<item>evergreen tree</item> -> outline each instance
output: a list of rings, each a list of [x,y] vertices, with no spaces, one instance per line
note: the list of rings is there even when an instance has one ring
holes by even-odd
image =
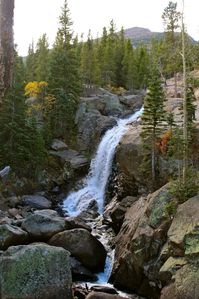
[[[177,97],[177,80],[176,76],[177,68],[177,59],[179,55],[179,47],[177,47],[177,38],[175,32],[179,27],[179,24],[180,14],[177,10],[177,3],[172,2],[170,1],[168,5],[164,10],[163,15],[162,13],[162,18],[165,25],[166,32],[165,33],[165,38],[166,44],[169,50],[169,59],[167,62],[171,70],[174,77],[175,83],[175,97]]]
[[[122,62],[122,70],[124,83],[124,87],[128,89],[133,89],[134,85],[134,80],[133,80],[135,76],[135,67],[134,54],[134,50],[133,48],[130,40],[128,40],[125,42],[124,55]]]
[[[39,81],[47,81],[49,76],[49,46],[46,34],[43,34],[39,39],[37,44],[36,51],[35,56],[36,54],[36,71],[35,69],[36,75],[36,80]]]
[[[39,132],[36,127],[34,120],[30,120],[27,118],[25,102],[22,92],[23,83],[21,80],[19,64],[20,58],[16,55],[15,61],[14,78],[14,85],[6,95],[3,103],[0,108],[0,138],[1,142],[0,147],[0,166],[10,165],[13,170],[19,175],[23,176],[32,177],[36,175],[37,171],[41,169],[44,163],[45,152],[43,140]]]
[[[91,32],[89,31],[88,37],[87,41],[83,44],[81,58],[81,74],[83,81],[83,85],[84,83],[87,87],[91,87],[93,85],[98,85],[99,83],[99,78],[100,74],[99,65],[97,58],[97,55],[95,45],[91,35]]]
[[[26,59],[26,80],[27,82],[31,82],[36,80],[36,58],[34,46],[34,45],[33,41],[32,44],[29,45],[28,54],[27,58]]]
[[[76,50],[73,44],[71,27],[72,23],[70,17],[70,13],[68,8],[67,1],[65,0],[61,13],[59,20],[60,27],[58,30],[55,43],[51,53],[50,62],[49,82],[49,86],[51,90],[51,93],[55,95],[56,99],[55,104],[55,109],[56,113],[53,113],[52,119],[53,118],[54,133],[58,134],[65,138],[70,135],[69,131],[63,129],[67,126],[65,124],[70,118],[70,123],[67,127],[74,128],[74,122],[75,112],[71,116],[71,111],[67,108],[70,107],[74,111],[76,110],[80,91],[79,63]],[[60,132],[55,133],[56,129]]]
[[[149,162],[149,165],[145,165],[146,167],[145,172],[146,170],[150,171],[152,178],[153,188],[157,177],[158,169],[158,158],[156,146],[157,139],[162,131],[163,122],[165,118],[164,103],[165,98],[163,89],[161,84],[160,75],[155,67],[152,71],[148,86],[148,92],[144,100],[144,111],[142,117],[142,134],[143,144],[145,151],[145,162]]]
[[[105,54],[107,43],[108,35],[106,27],[103,28],[103,33],[101,38],[99,42],[98,40],[97,54],[97,58],[100,63],[99,68],[100,66],[100,83],[102,86],[106,85],[107,81],[107,70],[108,68],[107,61],[105,61]]]
[[[137,47],[134,52],[134,56],[135,70],[133,79],[134,85],[134,89],[139,89],[146,88],[147,84],[147,79],[149,75],[149,55],[146,47],[142,45],[141,45]]]
[[[118,37],[116,41],[116,53],[115,57],[116,61],[116,86],[120,86],[125,87],[125,75],[123,71],[123,64],[125,52],[125,44],[126,42],[124,33],[124,29],[122,27]]]

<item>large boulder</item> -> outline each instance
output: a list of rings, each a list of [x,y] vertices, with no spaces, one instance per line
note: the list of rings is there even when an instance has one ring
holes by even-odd
[[[169,185],[166,185],[146,198],[142,197],[137,201],[132,204],[131,208],[128,209],[121,229],[115,240],[116,247],[115,252],[115,259],[111,276],[111,282],[113,282],[115,286],[135,291],[149,298],[158,298],[159,294],[159,285],[158,274],[163,262],[159,259],[159,254],[166,240],[166,235],[171,221],[167,209],[168,204],[171,202],[172,198],[169,192]]]
[[[78,260],[86,267],[93,271],[102,271],[104,268],[106,256],[106,251],[103,245],[90,233],[87,230],[79,228],[61,232],[52,237],[49,241],[50,245],[62,247],[68,250],[71,254],[73,256]]]
[[[38,209],[50,209],[51,207],[51,202],[43,196],[39,195],[25,195],[22,197],[22,201],[24,205],[27,205],[33,208]]]
[[[33,298],[42,299],[72,299],[71,285],[72,283],[70,266],[69,253],[62,248],[54,247],[41,243],[23,246],[10,247],[7,251],[0,255],[0,289],[1,291],[0,298],[21,299],[35,299]]]
[[[22,227],[30,236],[33,240],[40,240],[44,241],[50,239],[51,237],[59,232],[64,231],[66,227],[65,226],[65,220],[57,215],[56,212],[49,210],[49,212],[45,211],[36,211],[32,214],[27,217],[22,223]]]
[[[5,250],[10,246],[16,245],[25,244],[28,242],[29,238],[27,232],[26,232],[20,228],[12,225],[7,224],[4,224],[0,225],[0,250]]]

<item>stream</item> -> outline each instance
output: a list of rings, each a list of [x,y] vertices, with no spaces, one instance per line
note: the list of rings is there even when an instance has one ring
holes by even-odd
[[[107,285],[112,269],[114,258],[114,250],[112,250],[109,244],[111,230],[107,231],[107,227],[102,224],[103,214],[104,210],[105,194],[108,180],[112,170],[112,165],[116,150],[116,148],[121,139],[128,129],[128,125],[138,121],[144,109],[142,108],[126,119],[118,119],[117,125],[107,131],[100,142],[95,155],[91,162],[88,175],[84,178],[82,187],[77,191],[71,192],[64,201],[63,206],[63,210],[71,216],[78,216],[82,212],[88,209],[90,202],[96,201],[100,216],[89,223],[91,226],[93,235],[96,235],[107,250],[107,257],[104,272],[96,274],[98,278],[95,284],[103,285]]]

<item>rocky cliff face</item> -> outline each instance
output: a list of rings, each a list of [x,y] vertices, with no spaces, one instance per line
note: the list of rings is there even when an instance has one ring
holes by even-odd
[[[199,203],[198,196],[190,199],[183,204],[179,205],[177,212],[174,218],[169,216],[168,207],[173,199],[169,192],[169,185],[167,185],[147,197],[142,197],[137,201],[133,203],[131,207],[127,212],[121,229],[115,240],[116,247],[114,264],[111,279],[115,286],[134,291],[149,298],[173,299],[174,298],[182,299],[187,298],[198,298],[199,294],[198,281],[199,277],[198,264],[199,266],[198,256],[199,244],[198,239]]]
[[[83,152],[90,154],[92,154],[98,145],[102,135],[109,129],[116,125],[118,117],[124,117],[131,114],[136,110],[141,108],[143,101],[143,92],[138,95],[126,95],[120,96],[111,93],[103,89],[99,89],[98,95],[92,96],[85,98],[81,98],[79,108],[76,115],[76,122],[78,130],[78,134],[77,138],[78,142],[78,146],[81,150]]]

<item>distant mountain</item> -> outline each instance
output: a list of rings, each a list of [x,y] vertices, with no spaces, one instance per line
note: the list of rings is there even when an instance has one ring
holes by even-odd
[[[152,39],[157,39],[159,40],[163,38],[164,34],[163,32],[153,32],[146,28],[138,27],[133,27],[124,30],[125,36],[127,38],[131,40],[134,46],[138,46],[137,45],[142,43],[147,45],[150,44]],[[189,36],[192,42],[194,43],[196,42],[193,38]]]

